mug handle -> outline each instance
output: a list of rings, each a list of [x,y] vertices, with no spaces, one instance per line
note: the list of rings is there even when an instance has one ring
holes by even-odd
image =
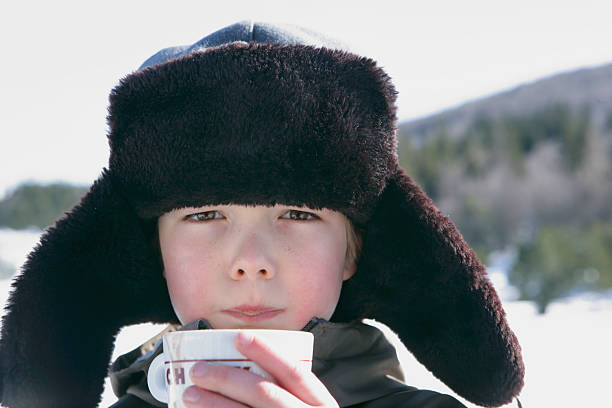
[[[164,403],[168,403],[168,395],[165,377],[165,368],[164,370],[165,357],[164,353],[161,353],[153,360],[149,367],[147,375],[147,381],[148,387],[153,397],[159,401]]]

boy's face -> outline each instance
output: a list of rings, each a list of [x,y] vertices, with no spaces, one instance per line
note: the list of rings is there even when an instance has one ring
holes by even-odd
[[[180,209],[164,214],[158,220],[159,238],[164,266],[164,272],[174,310],[183,324],[204,317],[215,329],[232,328],[260,328],[300,330],[313,317],[330,318],[337,304],[343,280],[350,278],[356,269],[353,263],[346,260],[348,219],[340,213],[328,209],[317,210],[279,205],[273,207],[255,206],[222,205]]]

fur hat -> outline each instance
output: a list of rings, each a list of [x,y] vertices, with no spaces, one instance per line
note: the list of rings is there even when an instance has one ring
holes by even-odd
[[[372,60],[344,51],[312,44],[312,32],[289,31],[268,25],[241,23],[212,34],[194,45],[163,50],[121,81],[110,95],[109,121],[110,163],[79,204],[45,232],[16,279],[4,318],[0,343],[1,402],[8,407],[70,406],[94,407],[98,403],[117,332],[124,326],[143,322],[178,323],[169,298],[157,250],[152,244],[157,216],[175,208],[208,204],[296,205],[337,210],[363,229],[363,245],[356,275],[345,282],[332,322],[372,317],[390,326],[419,361],[461,396],[479,405],[498,406],[510,401],[522,389],[524,372],[520,346],[508,325],[500,301],[480,261],[451,222],[413,180],[400,168],[397,153],[395,91],[388,75]]]

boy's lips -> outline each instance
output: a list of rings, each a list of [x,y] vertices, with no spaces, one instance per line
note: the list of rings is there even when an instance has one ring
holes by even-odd
[[[243,305],[228,309],[222,311],[227,314],[233,317],[249,322],[254,322],[269,319],[274,317],[284,311],[284,309],[255,305]]]

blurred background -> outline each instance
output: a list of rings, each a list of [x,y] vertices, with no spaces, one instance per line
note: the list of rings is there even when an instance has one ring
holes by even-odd
[[[77,2],[16,2],[2,6],[0,25],[2,91],[0,95],[0,288],[4,305],[11,281],[42,231],[76,203],[107,164],[106,111],[110,89],[151,55],[163,47],[191,43],[220,28],[244,19],[298,24],[343,41],[351,51],[374,58],[389,73],[398,90],[400,163],[455,223],[486,265],[504,304],[509,322],[522,344],[527,373],[521,401],[524,407],[546,406],[565,407],[604,403],[605,371],[612,363],[608,347],[612,338],[612,65],[610,7],[600,1],[516,1],[509,4],[489,1],[429,2],[371,2],[232,2],[230,6],[202,2],[110,1],[94,5]],[[451,393],[404,350],[399,348],[409,384]],[[118,338],[114,356],[128,351],[162,329],[157,325],[126,328]],[[111,405],[112,393],[107,389],[101,406]]]

